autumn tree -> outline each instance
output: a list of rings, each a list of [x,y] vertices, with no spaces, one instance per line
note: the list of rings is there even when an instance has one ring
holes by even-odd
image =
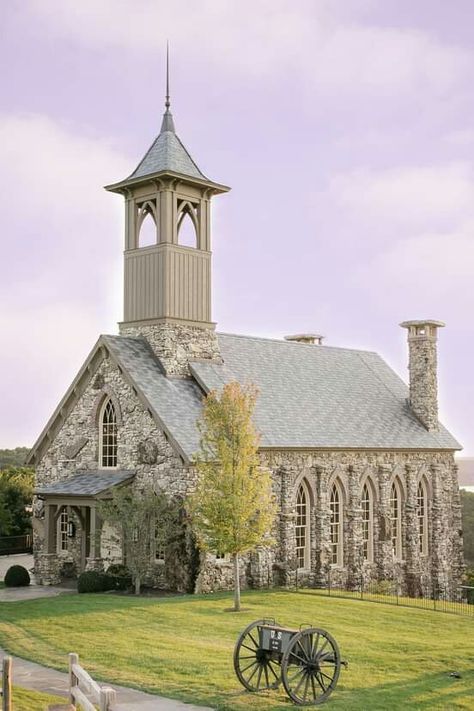
[[[154,490],[150,485],[146,485],[141,488],[128,486],[114,488],[112,498],[100,503],[99,512],[104,521],[109,523],[116,532],[116,537],[124,552],[126,565],[130,572],[135,589],[136,595],[140,594],[141,586],[145,577],[149,571],[154,551],[165,546],[176,518],[176,507],[163,492]]]
[[[252,421],[257,395],[257,389],[251,385],[242,388],[236,381],[225,385],[221,392],[211,391],[205,400],[200,425],[200,449],[195,458],[198,480],[196,490],[191,498],[190,507],[200,546],[204,549],[232,555],[234,567],[234,611],[240,610],[239,558],[244,553],[271,541],[269,533],[275,516],[275,506],[270,472],[261,466],[258,453],[259,437]]]

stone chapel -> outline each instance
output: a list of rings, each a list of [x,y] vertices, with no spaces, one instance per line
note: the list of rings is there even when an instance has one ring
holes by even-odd
[[[279,508],[274,534],[275,547],[258,549],[247,556],[242,566],[243,586],[292,585],[297,574],[300,583],[319,586],[332,582],[355,585],[361,580],[398,579],[403,593],[417,594],[434,583],[447,593],[458,587],[463,571],[461,509],[454,453],[461,446],[439,422],[437,396],[437,338],[442,322],[427,319],[402,322],[408,334],[409,382],[408,387],[376,353],[323,345],[321,335],[301,334],[278,340],[216,332],[211,313],[211,201],[230,189],[204,176],[176,133],[168,95],[160,132],[132,175],[105,188],[122,196],[125,203],[124,312],[118,335],[101,335],[28,456],[36,471],[34,514],[35,575],[41,585],[57,584],[64,576],[122,561],[122,554],[99,515],[96,504],[118,486],[140,486],[145,480],[184,500],[196,482],[192,459],[199,446],[197,423],[205,394],[231,380],[256,383],[260,391],[254,421],[261,435],[261,460],[271,469]],[[205,592],[232,586],[232,563],[218,554],[198,555],[199,563],[191,565],[190,556],[171,561],[162,547],[150,552],[149,583],[165,586],[168,565],[182,565],[186,589]]]

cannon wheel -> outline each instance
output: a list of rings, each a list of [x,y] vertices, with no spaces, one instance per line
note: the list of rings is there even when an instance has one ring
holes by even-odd
[[[324,703],[336,686],[341,668],[340,653],[336,642],[332,636],[324,630],[316,628],[309,628],[301,631],[293,637],[284,654],[281,663],[283,685],[289,697],[298,705],[315,705]]]
[[[276,688],[280,682],[280,670],[278,662],[272,659],[272,652],[260,648],[260,642],[258,626],[264,624],[266,620],[258,620],[247,626],[240,635],[234,650],[234,667],[237,677],[245,688],[252,692]]]

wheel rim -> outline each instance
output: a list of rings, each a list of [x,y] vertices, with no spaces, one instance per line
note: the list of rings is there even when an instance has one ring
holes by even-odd
[[[244,687],[250,691],[254,692],[277,687],[280,682],[280,668],[271,651],[262,649],[260,645],[260,636],[258,626],[264,623],[263,619],[251,624],[243,631],[238,640],[234,652],[234,668],[237,676]]]
[[[300,705],[315,705],[324,702],[333,691],[337,683],[341,666],[339,650],[336,642],[327,632],[321,629],[314,628],[301,631],[293,638],[282,659],[282,679],[286,692],[294,702]]]

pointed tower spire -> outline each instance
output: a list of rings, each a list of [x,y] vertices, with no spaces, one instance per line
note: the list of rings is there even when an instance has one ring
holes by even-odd
[[[169,42],[167,42],[166,63],[166,86],[165,109],[165,114],[164,112],[160,134],[167,131],[175,133],[175,128],[174,124],[173,117],[170,111],[170,103],[169,80]]]

